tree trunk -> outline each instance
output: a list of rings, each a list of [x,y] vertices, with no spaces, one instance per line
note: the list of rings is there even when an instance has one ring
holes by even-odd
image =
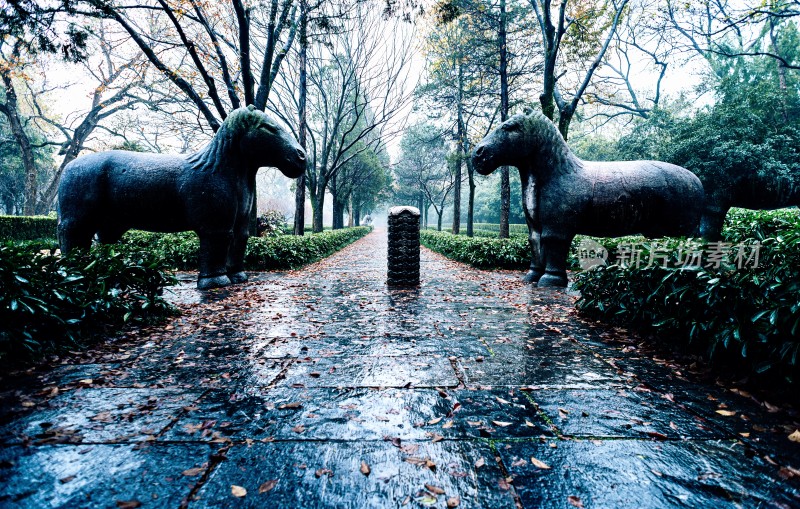
[[[509,110],[508,83],[508,57],[507,53],[506,14],[506,0],[500,0],[500,24],[498,34],[498,38],[500,62],[499,70],[500,78],[501,122],[507,121]],[[501,202],[500,219],[499,238],[509,238],[509,231],[510,194],[509,173],[508,167],[501,167]]]
[[[457,154],[457,160],[454,162],[455,166],[455,182],[454,189],[453,212],[453,216],[452,233],[457,236],[460,232],[461,195],[462,155],[460,149],[461,145],[459,142],[459,150]]]
[[[464,131],[463,110],[463,68],[461,56],[459,54],[458,71],[458,84],[456,105],[457,111],[457,149],[456,158],[454,195],[453,206],[453,218],[452,233],[457,236],[460,232],[461,198],[461,191],[462,169],[464,157],[463,140],[465,135]]]
[[[473,172],[470,167],[471,166],[469,162],[467,162],[468,170],[468,183],[469,191],[467,225],[467,237],[474,237],[474,210],[475,192],[476,186]]]
[[[19,115],[17,96],[10,76],[7,70],[2,70],[2,78],[5,88],[6,103],[0,105],[0,110],[7,117],[12,134],[20,149],[22,157],[23,168],[25,172],[24,204],[23,215],[35,215],[38,198],[38,178],[33,149],[29,139]]]
[[[436,209],[437,217],[438,215],[437,222],[437,231],[442,231],[442,223],[443,209]]]
[[[424,208],[425,202],[425,198],[423,194],[419,192],[417,199],[417,207],[420,211],[420,224],[422,229],[427,228],[427,214]]]
[[[323,231],[323,212],[326,186],[323,182],[319,182],[315,193],[315,197],[312,201],[313,217],[312,232],[318,233]]]
[[[332,197],[332,229],[335,230],[342,229],[344,225],[344,204],[341,198],[337,183],[337,175],[334,175],[331,179],[328,187]]]
[[[306,108],[307,86],[307,0],[301,0],[300,6],[301,10],[300,17],[300,50],[299,55],[300,59],[299,80],[299,90],[298,107],[299,113],[298,142],[305,151],[307,140],[307,127]],[[306,174],[297,179],[295,197],[294,234],[300,236],[304,235],[305,213],[305,204]],[[307,157],[307,161],[311,159]]]
[[[361,212],[360,210],[360,206],[354,205],[352,207],[352,211],[353,225],[356,226],[360,226],[360,216]]]

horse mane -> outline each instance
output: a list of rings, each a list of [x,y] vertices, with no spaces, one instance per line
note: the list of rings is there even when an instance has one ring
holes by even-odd
[[[225,166],[232,156],[231,152],[235,141],[242,133],[251,128],[258,120],[257,116],[249,114],[252,110],[246,108],[239,108],[230,113],[207,146],[186,158],[193,171],[214,173],[221,167]]]
[[[560,174],[573,173],[582,165],[581,161],[571,150],[558,129],[552,121],[539,111],[535,110],[519,115],[529,146],[538,147],[539,163],[543,166],[550,169],[552,174]]]

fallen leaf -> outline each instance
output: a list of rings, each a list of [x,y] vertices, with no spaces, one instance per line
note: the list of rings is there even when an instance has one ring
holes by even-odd
[[[655,439],[660,440],[667,440],[667,436],[661,433],[653,431],[649,432],[647,432],[647,435]]]
[[[448,429],[453,427],[454,421],[453,420],[449,420],[444,424],[442,426],[443,429]]]
[[[360,470],[363,475],[368,476],[370,475],[371,471],[370,467],[369,466],[366,462],[362,461],[361,464]]]
[[[70,476],[59,479],[59,480],[62,484],[70,482],[75,479],[76,476]]]
[[[429,484],[424,484],[425,488],[429,491],[434,494],[439,495],[445,494],[445,490],[437,486]]]
[[[271,480],[267,481],[260,485],[258,489],[258,493],[261,494],[268,492],[274,488],[278,483],[277,479],[273,480]]]
[[[531,463],[535,466],[540,469],[551,469],[551,467],[550,466],[534,457],[531,457]]]
[[[720,415],[728,417],[736,415],[736,411],[725,410],[723,409],[718,409],[720,410],[716,410],[716,413],[720,414]]]
[[[501,421],[497,421],[493,420],[494,421],[490,421],[497,426],[504,427],[505,427],[509,426],[513,424],[512,422]]]
[[[439,423],[442,419],[442,417],[437,417],[439,418],[436,418],[429,420],[427,424],[430,425],[434,425]]]
[[[186,470],[182,472],[182,475],[187,476],[196,476],[201,474],[204,470],[204,468],[200,467],[194,467],[196,468],[191,468]]]
[[[474,465],[476,469],[477,469],[485,465],[485,461],[483,457],[481,457],[476,461]]]
[[[304,425],[300,424],[292,428],[292,431],[296,433],[302,433],[306,430],[305,429]]]
[[[526,426],[529,427],[535,427],[535,424],[528,420],[526,420],[525,423]]]
[[[585,508],[580,498],[576,496],[572,495],[571,495],[567,497],[568,502],[575,507],[581,509]]]
[[[134,509],[138,508],[143,504],[137,500],[128,500],[126,501],[116,501],[116,504],[119,509]]]
[[[241,498],[246,496],[247,494],[247,490],[243,487],[235,485],[231,485],[231,493],[234,497]]]
[[[291,403],[283,404],[278,407],[280,409],[295,409],[303,407],[301,402],[293,402]]]
[[[788,436],[789,440],[795,442],[800,442],[800,430],[796,430]]]
[[[447,500],[446,504],[448,508],[453,508],[457,507],[460,503],[460,498],[456,496],[457,497],[452,497]]]
[[[315,471],[315,476],[318,478],[323,477],[321,476],[327,475],[328,477],[332,477],[333,475],[333,471],[329,469],[325,468],[320,468]]]

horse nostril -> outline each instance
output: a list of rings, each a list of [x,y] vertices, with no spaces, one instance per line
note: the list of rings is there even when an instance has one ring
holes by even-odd
[[[478,156],[482,156],[485,151],[485,149],[483,146],[479,146],[475,151],[475,154]]]
[[[300,160],[303,161],[306,159],[306,154],[304,150],[300,148],[297,149],[297,154]]]

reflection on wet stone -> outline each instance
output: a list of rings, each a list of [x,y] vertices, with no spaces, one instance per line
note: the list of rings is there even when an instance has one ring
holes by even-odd
[[[422,250],[419,288],[391,290],[386,284],[386,248],[386,232],[376,232],[328,259],[295,272],[254,274],[249,284],[201,295],[190,274],[170,297],[185,310],[173,323],[142,332],[46,373],[22,373],[5,379],[0,404],[0,507],[115,507],[122,502],[140,502],[142,507],[237,507],[298,508],[447,507],[448,501],[459,508],[670,507],[798,507],[800,490],[787,467],[800,468],[798,445],[787,439],[796,416],[769,412],[739,395],[690,380],[627,347],[626,333],[582,322],[575,316],[571,294],[538,291],[519,283],[519,273],[479,272]]]

